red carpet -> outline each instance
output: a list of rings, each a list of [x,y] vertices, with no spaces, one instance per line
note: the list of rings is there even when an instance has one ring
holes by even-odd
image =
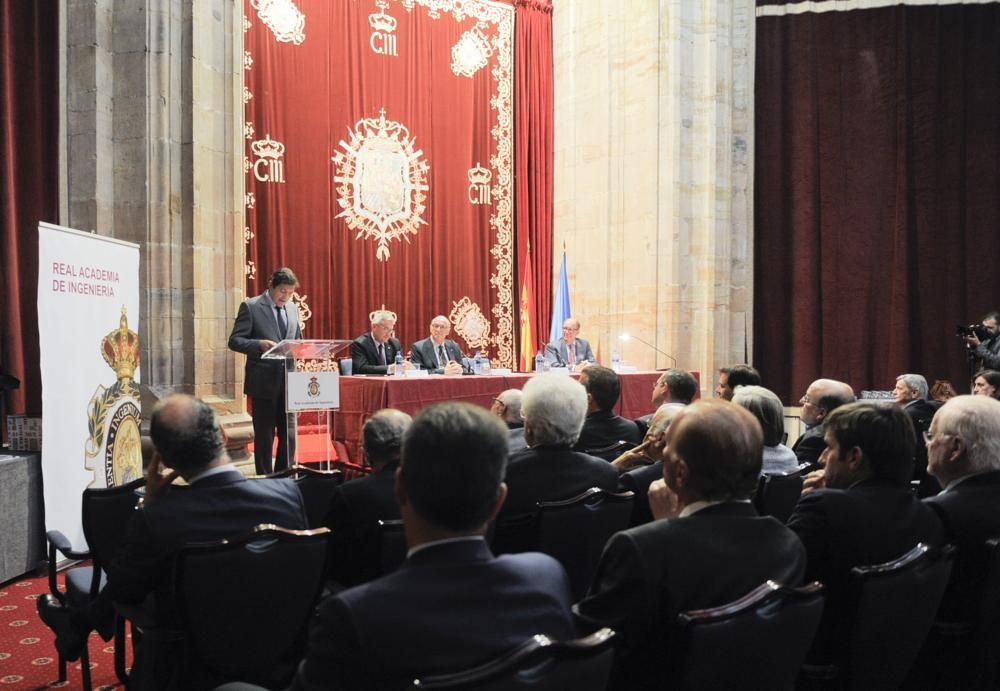
[[[67,682],[58,683],[58,657],[54,647],[54,635],[39,618],[35,601],[39,595],[48,592],[47,580],[44,576],[16,581],[0,587],[0,691],[57,688],[82,689],[79,660],[67,665]],[[106,690],[124,688],[115,676],[113,662],[113,644],[102,640],[95,632],[89,639],[89,651],[93,689]],[[127,646],[129,665],[131,661],[130,642]]]

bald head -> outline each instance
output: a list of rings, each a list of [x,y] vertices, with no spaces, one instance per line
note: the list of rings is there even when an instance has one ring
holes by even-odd
[[[384,409],[377,412],[365,422],[362,432],[363,438],[363,447],[370,464],[376,469],[392,463],[399,463],[403,435],[412,421],[411,416],[401,411],[394,409]]]
[[[811,427],[819,424],[825,420],[826,416],[838,407],[856,400],[853,389],[846,383],[831,379],[822,378],[812,382],[799,402],[802,407],[800,417],[803,423]]]
[[[185,477],[190,477],[217,463],[227,461],[222,433],[212,408],[197,398],[184,394],[176,394],[163,399],[154,407],[151,418],[150,437],[165,466],[175,469]]]
[[[928,445],[928,471],[944,485],[968,474],[1000,470],[1000,401],[990,397],[963,395],[950,399],[935,414],[930,427],[931,441]]]
[[[443,315],[437,315],[432,320],[430,324],[430,339],[437,345],[441,345],[450,333],[451,328],[451,324],[447,317]]]
[[[522,392],[518,389],[508,389],[499,394],[495,399],[490,409],[492,413],[496,415],[509,425],[521,425],[521,406]]]

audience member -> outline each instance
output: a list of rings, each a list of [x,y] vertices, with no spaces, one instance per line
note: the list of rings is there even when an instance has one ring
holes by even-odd
[[[508,429],[509,450],[511,454],[528,447],[524,437],[524,426],[521,411],[522,392],[518,389],[508,389],[500,393],[495,399],[489,411],[498,416],[506,425]]]
[[[936,380],[929,390],[929,396],[932,400],[939,401],[943,403],[958,395],[952,383],[947,380]]]
[[[290,529],[306,529],[307,520],[300,492],[291,479],[247,479],[230,463],[221,429],[210,406],[189,395],[173,395],[158,403],[151,414],[150,435],[156,452],[146,471],[147,482],[144,500],[130,520],[121,554],[108,571],[108,584],[88,612],[78,611],[70,621],[69,613],[51,595],[43,595],[37,603],[42,619],[57,632],[57,647],[67,659],[76,659],[91,628],[108,629],[115,613],[112,601],[137,606],[150,595],[156,596],[151,613],[152,625],[147,627],[129,680],[134,688],[164,688],[177,680],[181,650],[181,628],[172,594],[172,562],[181,547],[190,542],[222,539],[247,532],[260,523],[272,523]],[[188,483],[185,487],[170,486],[178,475]],[[163,468],[173,471],[162,475]]]
[[[372,312],[370,322],[370,331],[357,337],[351,344],[352,368],[353,375],[382,374],[391,374],[395,372],[395,355],[403,350],[398,339],[393,336],[396,320],[392,312],[383,309]],[[408,360],[404,362],[404,369],[412,369],[413,365]]]
[[[1000,399],[1000,371],[988,369],[977,372],[974,378],[973,394],[979,396],[987,396],[996,399]]]
[[[588,340],[578,338],[580,327],[579,321],[574,318],[567,318],[562,325],[562,337],[546,345],[544,352],[544,357],[549,364],[564,367],[569,367],[578,369],[597,362]]]
[[[430,324],[430,336],[412,344],[410,354],[411,362],[434,374],[460,375],[463,371],[462,362],[463,356],[460,348],[456,342],[447,338],[451,329],[451,323],[445,315],[438,315],[433,318]]]
[[[922,375],[907,373],[898,376],[893,392],[897,405],[901,406],[911,419],[917,440],[928,430],[935,413],[942,404],[928,398],[929,391],[926,380]],[[913,480],[920,482],[918,492],[921,497],[930,496],[940,491],[940,485],[926,472],[927,464],[927,450],[923,444],[918,444],[915,449]]]
[[[548,555],[529,553],[494,557],[482,536],[507,496],[503,480],[508,441],[502,423],[483,409],[463,403],[445,403],[427,407],[417,415],[404,437],[396,489],[410,553],[397,572],[325,599],[312,626],[307,651],[290,690],[404,688],[417,676],[461,670],[484,662],[514,648],[537,633],[563,640],[574,636],[568,580],[562,567]]]
[[[509,516],[535,512],[537,502],[571,498],[594,486],[613,492],[618,486],[618,472],[609,462],[571,449],[579,437],[587,407],[587,392],[580,383],[564,375],[551,373],[533,376],[526,384],[522,392],[522,414],[524,418],[524,436],[529,448],[513,455],[507,469],[506,482],[509,488],[509,495],[500,515]]]
[[[795,453],[782,443],[784,436],[784,408],[778,396],[764,387],[750,385],[741,387],[734,392],[732,402],[748,410],[761,425],[764,439],[762,474],[782,474],[796,471],[799,464]]]
[[[607,544],[589,594],[576,606],[578,617],[589,626],[612,626],[619,637],[612,684],[613,689],[647,689],[668,687],[672,670],[662,664],[664,653],[671,648],[670,630],[679,612],[721,605],[741,597],[769,579],[792,585],[800,584],[805,565],[804,549],[795,535],[774,518],[758,516],[748,500],[755,489],[761,466],[762,436],[759,425],[748,411],[723,401],[699,401],[678,412],[668,428],[662,480],[650,488],[650,504],[657,521],[615,534]]]
[[[333,492],[324,524],[331,530],[328,560],[328,577],[340,586],[351,586],[367,582],[381,573],[378,524],[378,520],[398,520],[400,514],[394,491],[396,470],[399,464],[403,435],[412,421],[411,416],[396,409],[385,409],[377,412],[365,422],[362,431],[363,450],[372,470],[371,474],[345,483]]]
[[[684,408],[686,404],[676,403],[664,403],[657,408],[652,417],[650,426],[647,430],[641,444],[632,449],[626,450],[611,463],[621,474],[636,468],[647,466],[661,462],[666,428],[674,414],[679,410]]]
[[[800,464],[807,464],[811,466],[806,470],[814,470],[819,467],[819,457],[826,448],[824,423],[827,416],[840,406],[855,401],[854,390],[846,383],[830,379],[819,379],[812,382],[799,402],[801,406],[800,418],[807,430],[798,437],[792,447]]]
[[[679,411],[684,409],[684,405],[676,403],[667,403],[657,409],[643,443],[640,447],[625,453],[612,463],[621,471],[626,469],[620,477],[620,490],[625,491],[633,491],[634,497],[630,527],[650,522],[653,518],[648,499],[648,489],[653,482],[663,477],[663,453],[666,443],[666,432],[672,420]],[[636,455],[646,461],[648,465],[639,464],[635,459]]]
[[[747,385],[761,385],[762,381],[759,372],[754,368],[745,364],[739,364],[731,367],[719,369],[719,383],[715,391],[717,397],[728,401],[732,400],[733,393],[736,387]]]
[[[638,427],[635,422],[614,414],[614,408],[620,398],[621,386],[618,374],[609,368],[591,364],[580,375],[579,383],[585,388],[587,395],[587,414],[575,448],[583,451],[604,448],[622,440],[636,445],[641,439]]]
[[[685,405],[691,403],[697,393],[698,383],[692,374],[684,369],[672,368],[664,371],[655,383],[651,395],[651,405],[658,407],[666,403],[679,403]],[[640,432],[640,437],[645,435],[654,413],[650,413],[635,420]]]
[[[912,421],[899,407],[866,402],[855,402],[837,408],[825,420],[826,449],[820,459],[824,468],[812,486],[806,489],[787,524],[801,539],[807,551],[806,580],[819,580],[827,586],[827,602],[813,654],[820,659],[829,659],[831,641],[844,642],[843,621],[838,615],[845,608],[850,568],[855,566],[882,563],[898,558],[920,542],[938,545],[943,542],[943,530],[936,514],[909,492],[915,442]]]

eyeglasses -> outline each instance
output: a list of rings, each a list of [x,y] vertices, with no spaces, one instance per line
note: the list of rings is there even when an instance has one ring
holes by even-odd
[[[948,433],[942,433],[940,432],[932,434],[929,430],[922,432],[922,436],[925,444],[929,446],[935,439],[952,436],[955,435]]]

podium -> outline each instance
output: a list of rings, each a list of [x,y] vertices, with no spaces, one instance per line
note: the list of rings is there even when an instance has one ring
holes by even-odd
[[[324,436],[328,460],[332,454],[332,411],[340,408],[340,394],[339,369],[335,355],[350,344],[351,340],[299,340],[285,339],[261,355],[262,360],[283,360],[285,367],[286,420],[289,442],[287,446],[287,467],[294,465],[294,457],[298,444],[299,415],[303,412],[315,412],[321,415],[325,413],[327,432]],[[298,371],[296,363],[301,360],[331,360],[334,364],[333,371],[317,370]]]

